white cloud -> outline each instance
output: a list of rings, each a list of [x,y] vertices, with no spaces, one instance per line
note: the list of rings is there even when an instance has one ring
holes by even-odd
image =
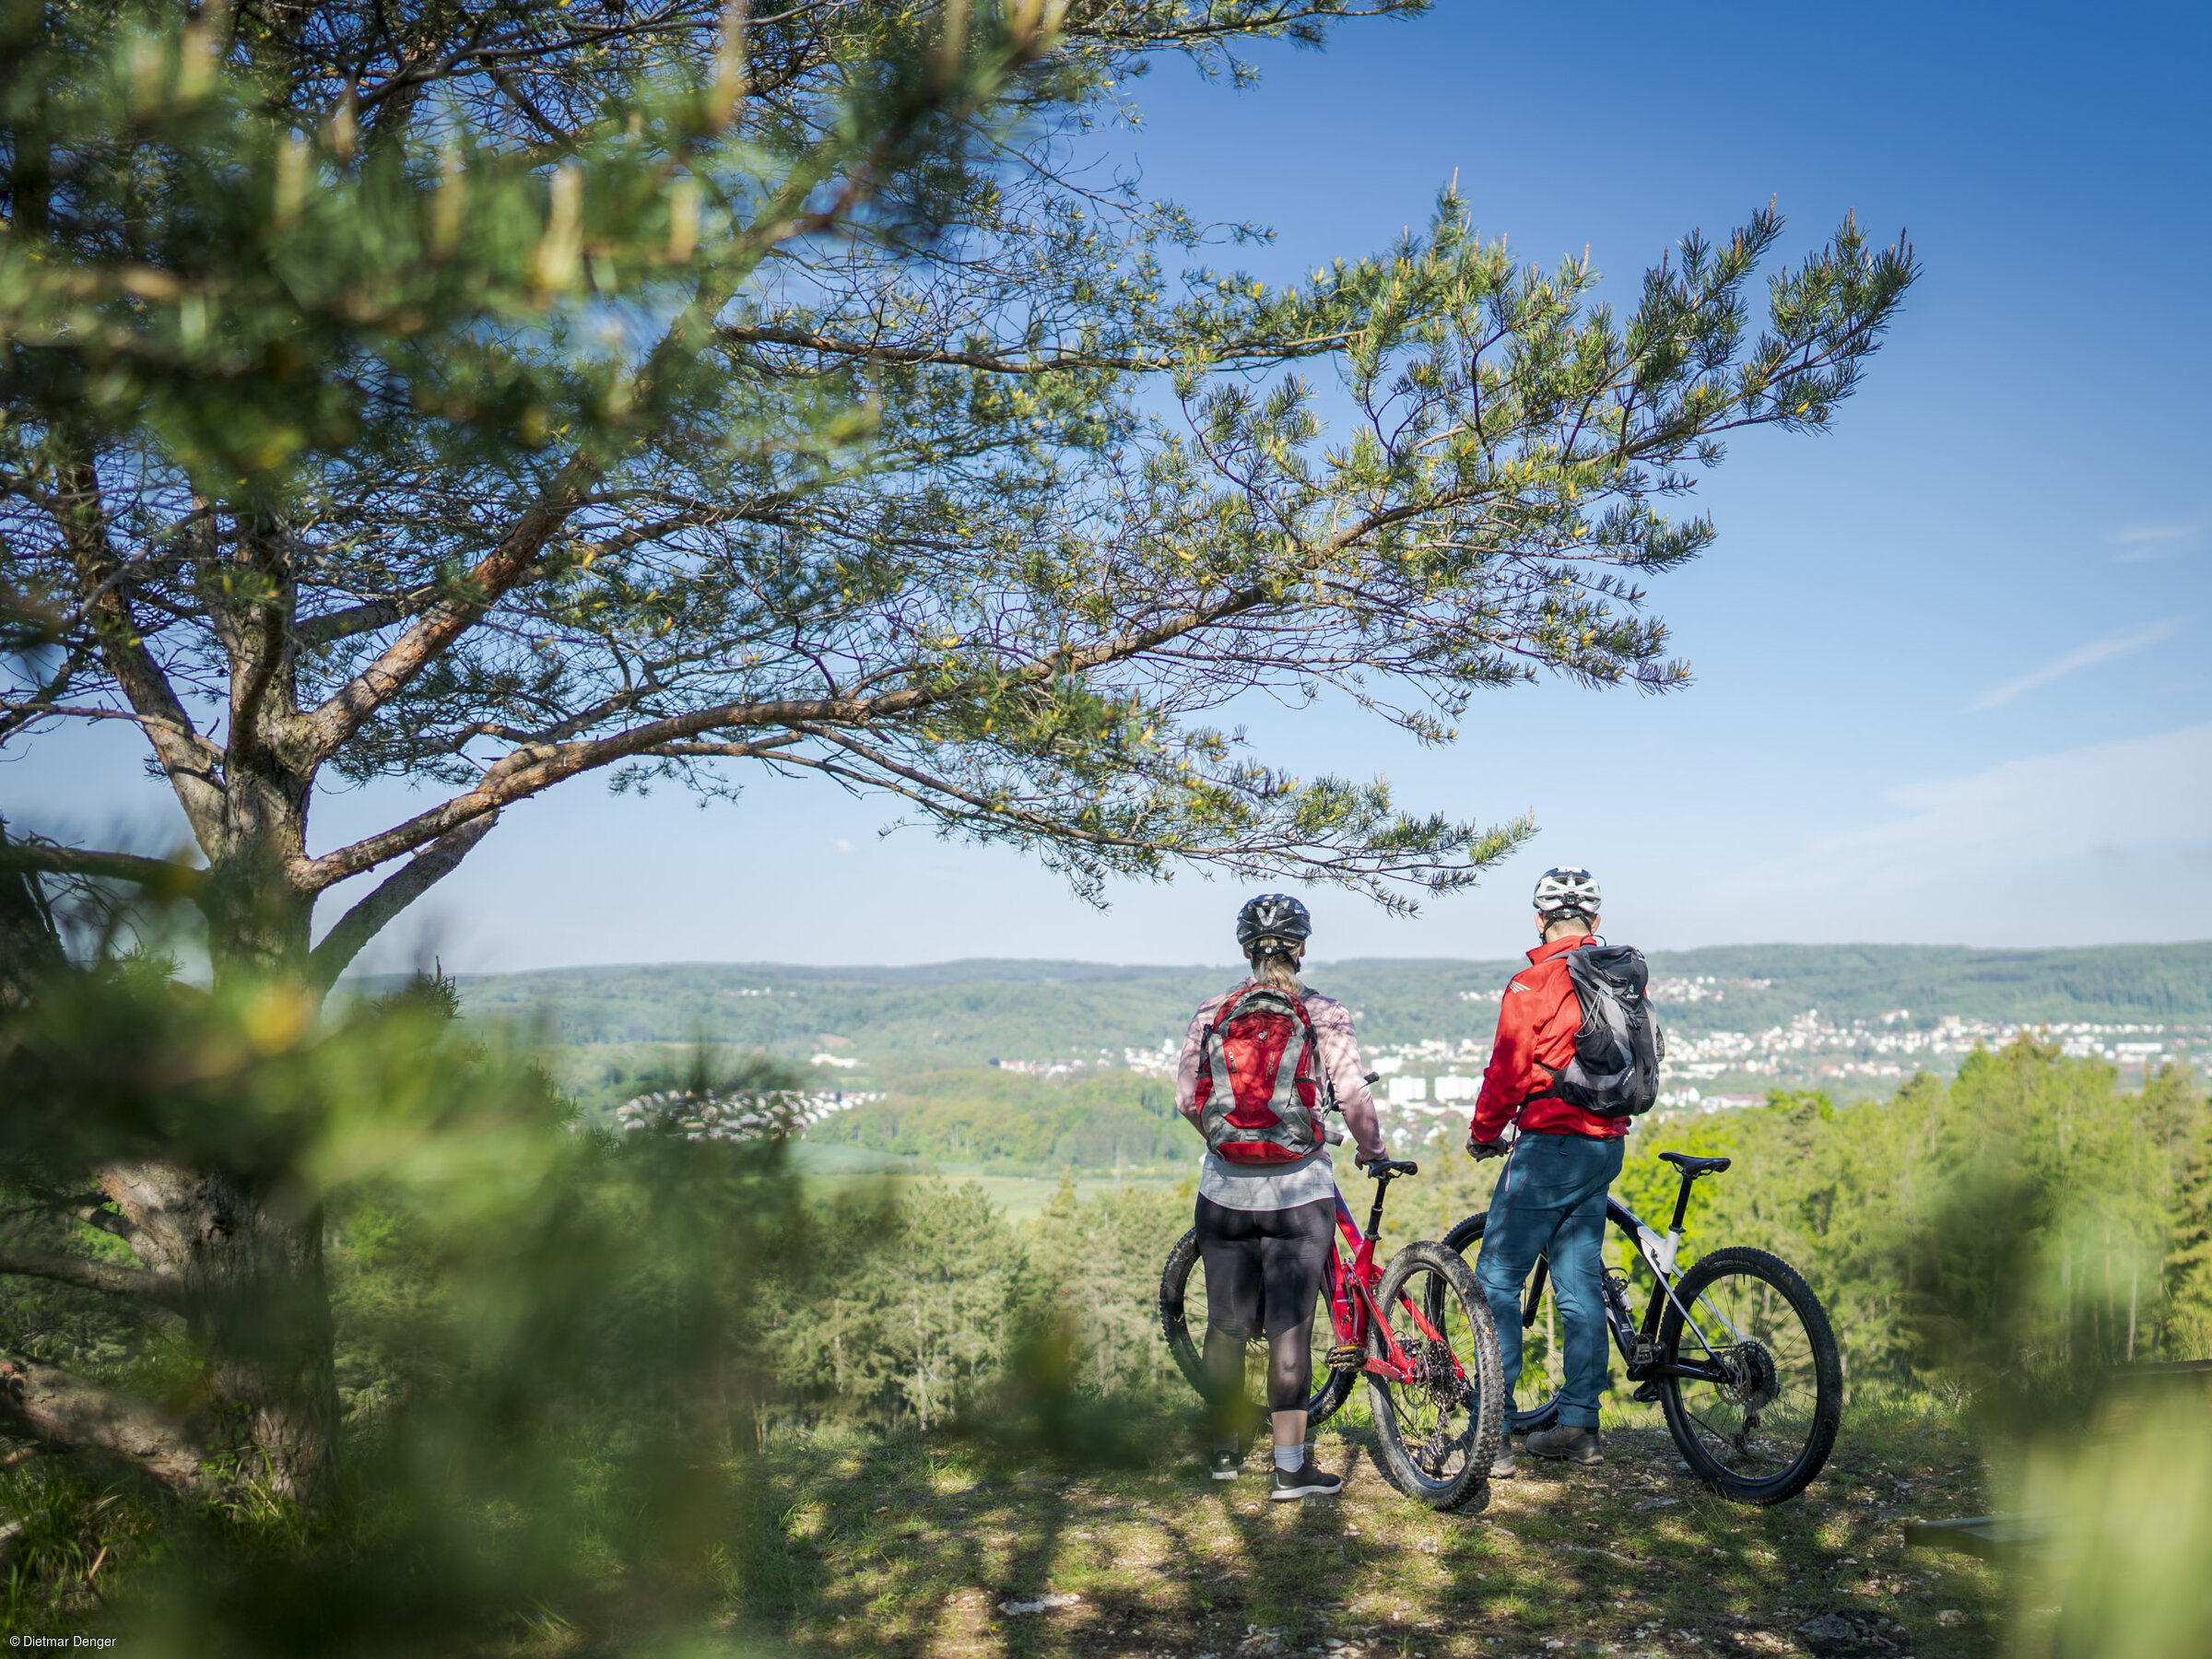
[[[2113,556],[2116,562],[2142,562],[2167,557],[2182,550],[2182,545],[2194,538],[2204,527],[2206,522],[2202,518],[2185,523],[2126,526],[2107,534],[2103,540],[2124,549]]]
[[[2077,648],[2029,673],[1984,692],[1970,705],[1978,712],[1994,708],[2070,673],[2121,658],[2174,635],[2192,618],[2186,617],[2171,618],[2135,632],[2110,636]]]
[[[1773,861],[1750,878],[1749,888],[1786,892],[1847,890],[1855,898],[1886,897],[1918,888],[1956,910],[2000,870],[2077,863],[2088,854],[2172,857],[2212,833],[2212,724],[2004,762],[1974,773],[1893,789],[1884,796],[1902,811],[1882,824],[1823,836]]]

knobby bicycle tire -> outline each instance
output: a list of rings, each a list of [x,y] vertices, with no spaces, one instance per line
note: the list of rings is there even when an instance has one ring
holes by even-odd
[[[1722,1411],[1744,1420],[1733,1437],[1725,1422],[1716,1424],[1684,1397],[1684,1379],[1669,1376],[1659,1381],[1658,1391],[1671,1436],[1695,1476],[1734,1500],[1765,1505],[1794,1498],[1818,1475],[1831,1453],[1840,1426],[1842,1399],[1841,1368],[1837,1342],[1823,1307],[1801,1276],[1771,1253],[1747,1247],[1728,1247],[1707,1253],[1682,1276],[1660,1323],[1660,1348],[1665,1360],[1678,1364],[1684,1327],[1682,1308],[1693,1308],[1715,1286],[1734,1279],[1765,1286],[1776,1295],[1798,1322],[1806,1345],[1805,1359],[1792,1369],[1812,1383],[1815,1397],[1804,1404],[1805,1424],[1803,1444],[1770,1474],[1755,1477],[1721,1460],[1709,1441],[1735,1445],[1750,1463],[1749,1447],[1761,1415],[1757,1403],[1746,1414],[1744,1392],[1691,1381],[1692,1391],[1703,1392]],[[1779,1389],[1770,1396],[1769,1407],[1781,1397]],[[1744,1346],[1762,1347],[1756,1337]]]
[[[1377,1290],[1376,1302],[1409,1355],[1424,1347],[1450,1348],[1450,1356],[1431,1351],[1427,1382],[1401,1384],[1368,1372],[1371,1408],[1384,1474],[1400,1491],[1437,1510],[1457,1509],[1487,1488],[1491,1467],[1502,1441],[1502,1368],[1489,1309],[1463,1256],[1439,1243],[1424,1241],[1407,1245],[1394,1257]],[[1400,1305],[1417,1275],[1425,1280],[1419,1298],[1424,1317],[1446,1339],[1441,1345],[1422,1336]],[[1370,1357],[1382,1359],[1389,1350],[1385,1332],[1378,1327],[1368,1334]]]
[[[1187,1383],[1205,1399],[1207,1388],[1203,1352],[1203,1329],[1194,1338],[1186,1315],[1189,1283],[1193,1272],[1202,1273],[1195,1228],[1186,1231],[1170,1253],[1162,1273],[1158,1301],[1161,1332],[1175,1363]],[[1317,1363],[1313,1387],[1307,1404],[1309,1431],[1334,1415],[1350,1394],[1356,1372],[1332,1371]],[[1317,1332],[1329,1329],[1326,1298],[1328,1287],[1324,1283],[1322,1304],[1315,1311]],[[1265,1343],[1254,1344],[1262,1357],[1259,1375],[1265,1376]],[[1265,1412],[1265,1399],[1252,1402],[1256,1410]],[[1253,1368],[1248,1358],[1247,1370],[1248,1387]]]

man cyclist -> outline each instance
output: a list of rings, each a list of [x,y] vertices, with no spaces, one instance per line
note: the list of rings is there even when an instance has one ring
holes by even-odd
[[[1519,1123],[1519,1135],[1492,1197],[1476,1273],[1495,1318],[1510,1415],[1522,1366],[1521,1290],[1539,1254],[1547,1257],[1562,1334],[1561,1385],[1557,1426],[1525,1437],[1525,1449],[1534,1455],[1587,1464],[1601,1461],[1598,1403],[1606,1382],[1608,1340],[1602,1302],[1602,1247],[1607,1190],[1622,1168],[1628,1118],[1599,1115],[1552,1094],[1553,1078],[1572,1061],[1583,1013],[1564,958],[1592,941],[1600,921],[1600,888],[1585,868],[1552,868],[1538,880],[1534,894],[1535,922],[1542,942],[1528,953],[1530,965],[1511,980],[1500,1007],[1496,1039],[1470,1125],[1469,1150],[1479,1159],[1506,1154],[1502,1135],[1508,1122]],[[1494,1475],[1514,1472],[1511,1438],[1503,1441]]]
[[[1312,1376],[1312,1332],[1335,1221],[1336,1189],[1326,1145],[1318,1135],[1320,1105],[1332,1092],[1363,1164],[1387,1157],[1348,1009],[1301,984],[1298,971],[1312,929],[1310,913],[1296,898],[1272,893],[1247,901],[1237,917],[1237,939],[1251,965],[1251,979],[1201,1005],[1189,1027],[1177,1074],[1178,1111],[1209,1137],[1195,1204],[1195,1229],[1206,1276],[1208,1312],[1205,1353],[1214,1428],[1213,1478],[1236,1479],[1241,1464],[1236,1413],[1242,1400],[1245,1348],[1252,1333],[1264,1330],[1269,1348],[1266,1391],[1272,1413],[1274,1461],[1270,1498],[1287,1500],[1340,1492],[1344,1479],[1317,1468],[1305,1443]],[[1229,1045],[1216,1027],[1257,1030],[1221,1015],[1257,986],[1286,994],[1267,1003],[1276,1010],[1301,1006],[1313,1038],[1309,1054],[1303,1032],[1285,1011],[1257,1015],[1276,1027],[1261,1048],[1259,1089],[1274,1085],[1286,1109],[1280,1127],[1264,1106],[1255,1110],[1267,1127],[1230,1129],[1224,1118],[1233,1097],[1240,1121],[1255,1117],[1243,1088],[1234,1088]]]

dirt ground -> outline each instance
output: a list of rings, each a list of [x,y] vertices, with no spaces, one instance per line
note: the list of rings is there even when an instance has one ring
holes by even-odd
[[[1521,1458],[1521,1474],[1455,1513],[1434,1513],[1391,1488],[1373,1458],[1364,1414],[1354,1409],[1315,1437],[1319,1460],[1348,1477],[1341,1498],[1278,1503],[1267,1500],[1264,1448],[1237,1482],[1210,1482],[1197,1455],[1163,1452],[1145,1469],[1072,1476],[1007,1470],[916,1444],[853,1456],[832,1472],[820,1466],[782,1518],[793,1616],[775,1635],[788,1648],[860,1655],[1174,1655],[1182,1658],[1459,1659],[1463,1656],[1807,1654],[1815,1659],[1978,1658],[1994,1647],[1999,1586],[1994,1569],[1975,1559],[1906,1546],[1899,1523],[1985,1512],[1983,1468],[1942,1417],[1888,1409],[1849,1415],[1835,1459],[1805,1496],[1768,1510],[1730,1504],[1691,1479],[1651,1412],[1607,1421],[1602,1465],[1572,1467]]]

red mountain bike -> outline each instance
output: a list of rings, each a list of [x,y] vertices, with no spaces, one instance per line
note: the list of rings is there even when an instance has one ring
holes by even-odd
[[[1328,1325],[1314,1321],[1314,1390],[1307,1405],[1310,1426],[1320,1424],[1344,1405],[1358,1376],[1365,1375],[1384,1470],[1397,1488],[1440,1510],[1459,1507],[1486,1481],[1502,1435],[1502,1371],[1491,1313],[1460,1253],[1431,1241],[1408,1244],[1382,1269],[1373,1261],[1386,1194],[1392,1180],[1418,1173],[1416,1162],[1381,1161],[1368,1168],[1377,1185],[1366,1232],[1359,1229],[1340,1191],[1335,1196],[1337,1228],[1349,1260],[1333,1240],[1327,1291]],[[1207,1391],[1202,1349],[1206,1324],[1205,1279],[1194,1228],[1171,1250],[1159,1290],[1161,1328],[1178,1369],[1203,1396]],[[1265,1375],[1265,1338],[1253,1335],[1262,1363],[1245,1369]]]

